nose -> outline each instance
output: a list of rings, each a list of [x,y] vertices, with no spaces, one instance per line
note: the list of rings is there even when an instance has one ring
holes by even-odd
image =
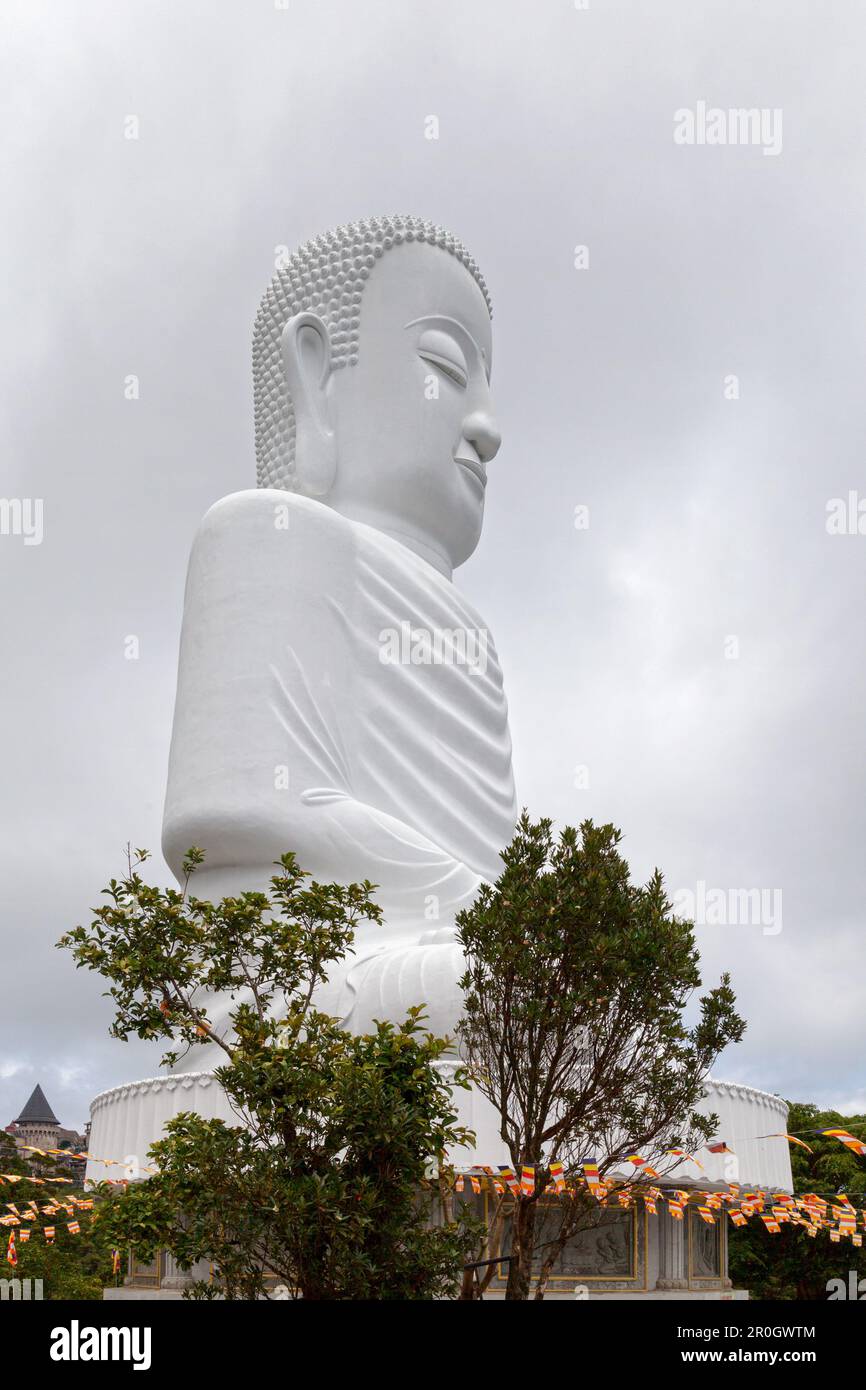
[[[482,462],[489,463],[496,455],[503,439],[491,412],[478,410],[466,417],[463,427],[463,435],[474,448]]]

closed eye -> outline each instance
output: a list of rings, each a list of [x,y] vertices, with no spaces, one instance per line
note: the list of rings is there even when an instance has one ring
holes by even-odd
[[[428,349],[419,349],[419,354],[422,358],[435,366],[460,387],[465,389],[468,383],[468,379],[466,371],[454,361]]]

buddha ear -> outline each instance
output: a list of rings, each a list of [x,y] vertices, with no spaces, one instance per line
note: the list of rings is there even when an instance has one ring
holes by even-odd
[[[331,346],[328,328],[322,318],[312,312],[301,312],[289,319],[281,333],[281,355],[286,384],[292,403],[295,420],[295,471],[303,492],[313,497],[323,497],[331,490],[336,473],[336,438],[331,424],[328,394],[328,387],[332,372]]]

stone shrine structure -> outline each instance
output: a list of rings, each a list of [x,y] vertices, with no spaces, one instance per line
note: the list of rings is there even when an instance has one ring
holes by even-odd
[[[20,1143],[48,1149],[59,1146],[61,1139],[69,1131],[64,1132],[40,1085],[37,1084],[19,1115],[6,1130]]]
[[[17,1118],[5,1127],[5,1133],[14,1140],[23,1157],[33,1162],[36,1156],[30,1153],[31,1148],[47,1150],[68,1150],[70,1155],[86,1150],[87,1138],[76,1131],[62,1126],[56,1116],[40,1084],[37,1083]],[[77,1181],[85,1176],[85,1164],[83,1159],[68,1157],[64,1154],[57,1156],[69,1169]]]

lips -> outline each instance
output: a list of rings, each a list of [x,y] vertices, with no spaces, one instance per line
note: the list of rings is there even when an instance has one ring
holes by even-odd
[[[463,454],[455,456],[457,463],[461,465],[475,477],[481,483],[482,487],[486,487],[487,479],[486,470],[479,458]]]

